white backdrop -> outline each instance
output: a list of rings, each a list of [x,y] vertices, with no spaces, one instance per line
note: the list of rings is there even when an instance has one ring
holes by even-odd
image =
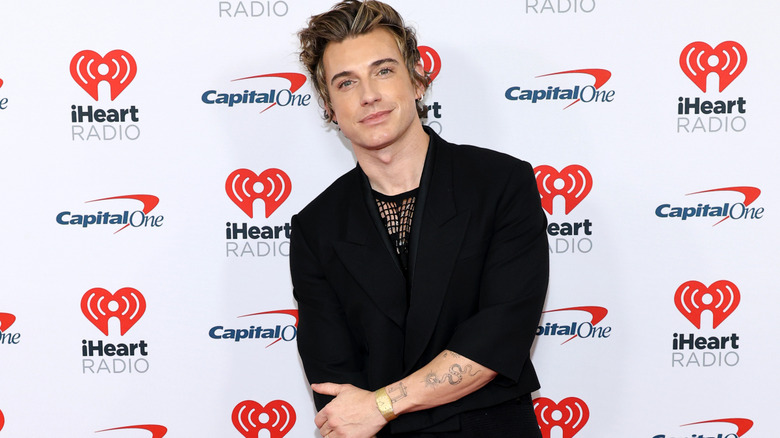
[[[301,82],[295,33],[309,16],[331,7],[332,0],[15,2],[0,0],[0,183],[2,257],[0,282],[0,437],[258,437],[314,437],[313,408],[295,348],[295,315],[287,264],[289,218],[355,162],[344,139],[322,121],[310,81]],[[552,278],[533,358],[543,384],[536,396],[544,437],[772,437],[780,383],[773,364],[780,350],[772,335],[778,330],[775,247],[780,244],[776,136],[778,6],[763,2],[567,0],[506,0],[489,2],[390,1],[417,30],[429,67],[439,72],[425,101],[433,107],[428,121],[445,139],[502,150],[534,164],[550,221]],[[686,100],[711,113],[679,114],[677,104]],[[571,106],[566,89],[583,99]]]

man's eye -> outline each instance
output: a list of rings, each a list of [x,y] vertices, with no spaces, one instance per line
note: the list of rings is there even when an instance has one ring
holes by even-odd
[[[353,81],[351,80],[346,80],[340,83],[339,82],[338,88],[342,88],[347,87],[351,85],[352,85]]]
[[[385,75],[391,73],[392,73],[393,70],[390,68],[383,68],[379,71],[379,75]]]

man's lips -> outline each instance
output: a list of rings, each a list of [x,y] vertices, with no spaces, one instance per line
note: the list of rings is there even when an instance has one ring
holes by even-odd
[[[383,111],[378,111],[370,114],[361,119],[359,123],[364,123],[369,124],[379,122],[383,120],[392,110],[381,110]]]

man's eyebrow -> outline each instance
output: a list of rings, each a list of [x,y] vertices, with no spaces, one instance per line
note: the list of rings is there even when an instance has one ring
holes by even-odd
[[[378,60],[371,63],[369,67],[374,68],[387,63],[398,65],[399,61],[393,58],[386,58]],[[353,73],[350,71],[343,71],[336,74],[331,78],[330,82],[332,86],[336,80],[342,77],[348,76]]]
[[[399,64],[399,63],[396,59],[392,58],[387,58],[375,61],[371,64],[371,67],[376,67],[386,63]]]

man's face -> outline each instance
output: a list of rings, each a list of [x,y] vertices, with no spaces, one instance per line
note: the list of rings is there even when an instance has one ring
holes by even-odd
[[[414,100],[422,96],[423,89],[414,86],[394,38],[389,31],[379,28],[369,33],[339,42],[332,42],[328,44],[323,55],[323,63],[334,119],[343,133],[352,143],[355,148],[377,150],[404,139],[415,123],[420,124]]]

